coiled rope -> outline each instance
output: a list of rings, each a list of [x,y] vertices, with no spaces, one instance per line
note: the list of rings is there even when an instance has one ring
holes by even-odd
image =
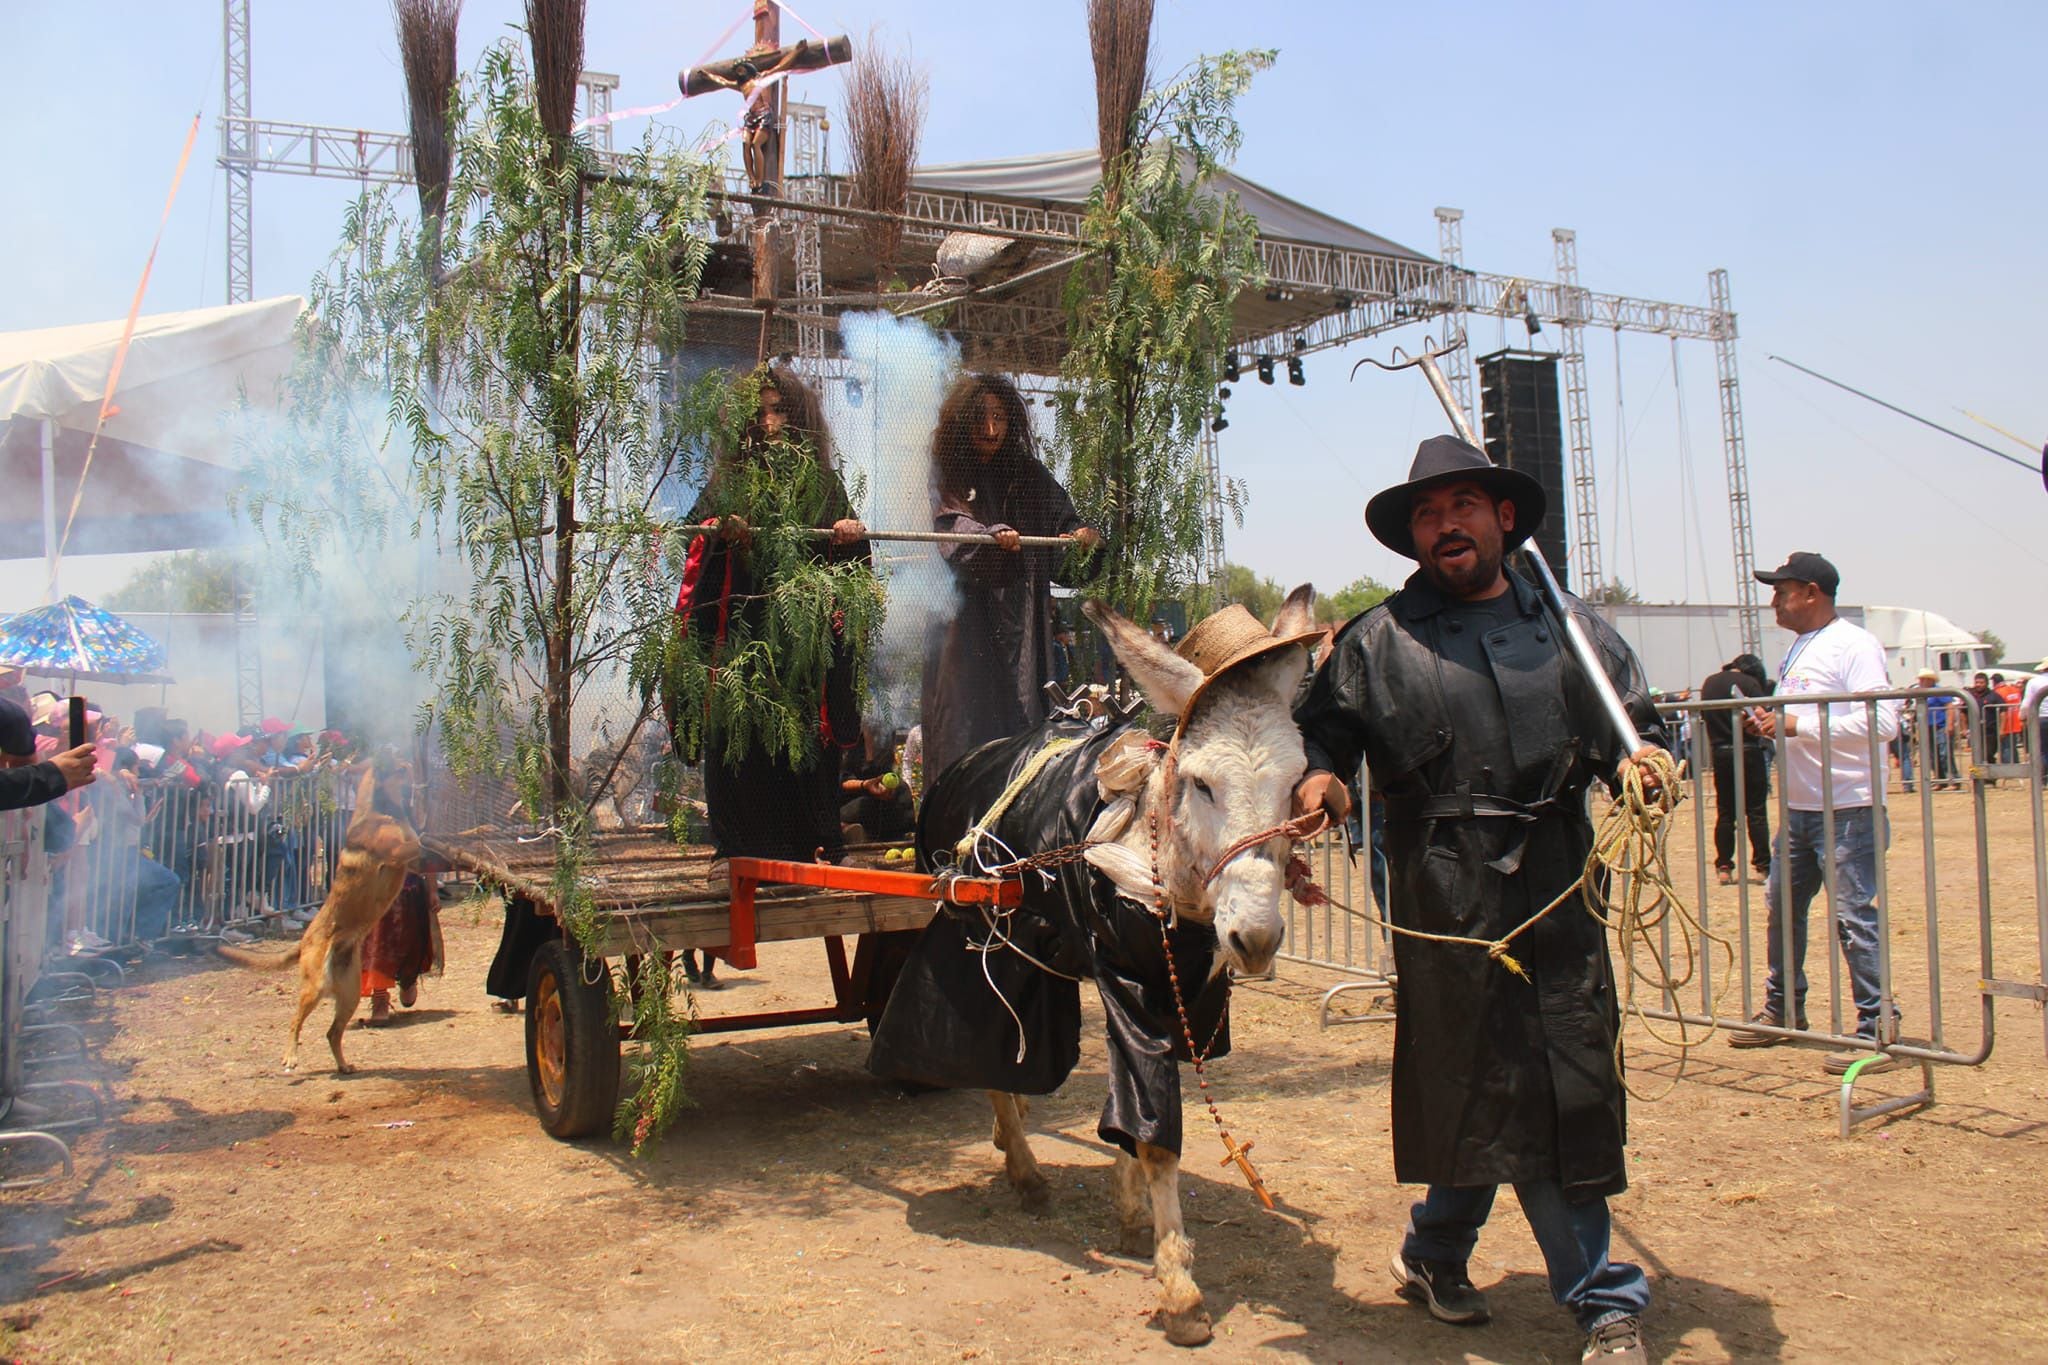
[[[1672,755],[1658,749],[1624,766],[1615,798],[1596,824],[1594,842],[1580,875],[1554,898],[1503,935],[1492,938],[1430,932],[1406,927],[1337,901],[1310,879],[1305,862],[1290,870],[1293,895],[1306,906],[1327,905],[1396,934],[1416,940],[1473,947],[1526,981],[1533,978],[1510,950],[1516,939],[1575,897],[1588,914],[1614,935],[1622,970],[1620,1009],[1624,1022],[1634,1018],[1655,1041],[1678,1052],[1679,1067],[1664,1089],[1645,1095],[1630,1084],[1623,1065],[1621,1031],[1617,1030],[1613,1061],[1618,1079],[1633,1098],[1650,1101],[1668,1095],[1682,1077],[1689,1052],[1712,1037],[1719,998],[1709,1008],[1707,1025],[1689,1024],[1679,1008],[1675,1033],[1661,1030],[1637,992],[1638,983],[1651,988],[1646,994],[1676,1003],[1677,992],[1695,980],[1712,944],[1719,946],[1732,969],[1733,948],[1725,938],[1707,930],[1676,890],[1668,862],[1669,817],[1682,799],[1684,771]],[[1670,961],[1650,941],[1668,927],[1677,935]]]

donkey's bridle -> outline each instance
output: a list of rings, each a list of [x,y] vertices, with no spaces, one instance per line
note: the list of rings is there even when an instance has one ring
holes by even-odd
[[[1213,883],[1236,858],[1279,837],[1296,843],[1314,837],[1328,828],[1329,820],[1326,809],[1320,808],[1291,818],[1274,827],[1241,838],[1226,849],[1212,866],[1203,880],[1204,887]]]
[[[1241,838],[1226,848],[1203,877],[1201,886],[1206,889],[1239,857],[1277,838],[1287,838],[1291,843],[1315,837],[1329,826],[1327,809],[1320,807]],[[1164,888],[1160,865],[1160,848],[1162,841],[1170,841],[1174,814],[1178,804],[1177,778],[1179,746],[1185,730],[1186,716],[1177,720],[1172,740],[1166,745],[1162,786],[1164,816],[1153,815],[1150,822],[1151,870],[1156,896],[1163,906]]]

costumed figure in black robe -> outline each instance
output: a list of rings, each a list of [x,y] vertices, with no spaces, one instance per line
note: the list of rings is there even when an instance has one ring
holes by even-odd
[[[1612,731],[1551,610],[1502,557],[1530,535],[1545,512],[1542,486],[1451,436],[1423,441],[1407,481],[1372,498],[1366,520],[1379,541],[1420,564],[1399,592],[1346,625],[1296,709],[1309,765],[1296,801],[1342,818],[1352,802],[1344,786],[1363,760],[1385,805],[1393,923],[1403,928],[1491,940],[1507,934],[1578,879],[1594,840],[1585,792],[1633,759]],[[1549,1266],[1551,1290],[1589,1335],[1587,1360],[1641,1360],[1639,1322],[1649,1291],[1638,1267],[1608,1260],[1608,1197],[1626,1188],[1616,989],[1602,925],[1574,897],[1512,941],[1526,979],[1472,946],[1393,936],[1399,982],[1393,1060],[1393,1144],[1397,1179],[1430,1186],[1393,1265],[1400,1292],[1448,1322],[1483,1322],[1489,1310],[1465,1267],[1499,1184],[1512,1182]],[[1569,602],[1642,736],[1665,743],[1638,661],[1618,635],[1581,601]]]
[[[1055,677],[1051,585],[1078,586],[1100,561],[1101,533],[1083,524],[1066,492],[1033,454],[1028,414],[1015,387],[1000,376],[970,373],[954,384],[942,407],[932,450],[934,529],[943,532],[994,535],[1005,544],[950,544],[939,547],[961,597],[952,619],[934,621],[927,639],[921,702],[925,773],[932,778],[979,744],[1031,730],[1049,713],[1043,685]],[[1076,549],[1019,546],[1014,537],[1072,535]]]
[[[819,466],[826,494],[814,524],[832,531],[830,542],[819,542],[818,556],[829,563],[869,558],[866,528],[854,517],[845,489],[832,463],[829,434],[816,396],[793,373],[777,368],[764,373],[758,413],[735,451],[724,453],[686,522],[718,528],[695,539],[688,553],[676,609],[685,630],[711,640],[715,668],[719,650],[743,617],[755,639],[765,635],[771,584],[758,579],[749,555],[753,531],[739,515],[718,515],[725,503],[720,483],[774,440],[792,438],[805,446]],[[843,856],[838,779],[842,751],[858,743],[861,735],[853,653],[836,646],[818,705],[818,751],[798,768],[760,740],[735,753],[716,731],[706,736],[703,771],[711,839],[716,857],[747,856],[808,862],[820,857],[835,863]]]

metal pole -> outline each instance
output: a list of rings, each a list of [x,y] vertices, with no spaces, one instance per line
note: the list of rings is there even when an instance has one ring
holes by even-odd
[[[999,542],[994,534],[903,530],[876,531],[868,530],[860,538],[873,542],[889,542],[974,545],[995,545]],[[1072,535],[1020,535],[1017,540],[1022,548],[1072,548],[1077,542]],[[665,534],[673,534],[686,539],[719,532],[718,525],[671,525],[661,528]],[[800,532],[812,540],[828,540],[833,534],[832,529],[804,527]],[[552,531],[541,531],[538,535],[549,535]],[[767,528],[752,528],[758,532]]]
[[[46,565],[46,601],[53,604],[58,600],[58,579],[59,569],[55,498],[54,438],[55,420],[45,417],[40,424],[40,446],[43,537]]]
[[[1558,615],[1572,652],[1592,683],[1611,726],[1630,753],[1643,746],[1643,740],[1630,719],[1580,623],[1565,602],[1562,590],[1541,552],[1532,546],[1525,558],[1535,569],[1543,595]],[[1455,398],[1431,351],[1424,349],[1417,361],[1446,414],[1450,416],[1461,438],[1478,449],[1485,449]]]

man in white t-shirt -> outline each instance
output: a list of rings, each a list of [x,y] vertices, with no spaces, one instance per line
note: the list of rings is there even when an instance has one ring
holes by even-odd
[[[1824,735],[1821,704],[1789,704],[1779,711],[1757,707],[1745,721],[1745,728],[1768,739],[1784,736],[1781,780],[1788,808],[1768,882],[1770,972],[1765,1004],[1751,1022],[1771,1028],[1805,1028],[1807,909],[1827,881],[1826,866],[1834,866],[1834,916],[1857,1012],[1857,1033],[1869,1047],[1828,1056],[1825,1069],[1837,1075],[1896,1039],[1896,1012],[1882,1020],[1877,871],[1878,850],[1889,840],[1882,809],[1885,782],[1884,747],[1899,731],[1901,703],[1892,701],[1828,703]],[[1772,604],[1778,626],[1798,634],[1782,666],[1778,694],[1837,694],[1890,690],[1883,646],[1873,635],[1836,615],[1839,571],[1815,552],[1794,552],[1779,569],[1754,575],[1773,588]],[[1766,1047],[1790,1040],[1761,1030],[1736,1030],[1729,1039],[1734,1047]],[[1792,1009],[1786,1010],[1783,915],[1792,917]],[[1881,1054],[1864,1072],[1890,1069],[1903,1063]],[[1828,809],[1832,809],[1833,847],[1827,847]],[[1873,771],[1873,746],[1880,766]]]

